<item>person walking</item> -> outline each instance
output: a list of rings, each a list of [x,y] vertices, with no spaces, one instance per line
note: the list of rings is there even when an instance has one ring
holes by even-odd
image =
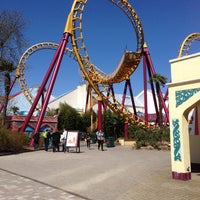
[[[56,149],[59,153],[59,149],[60,137],[60,133],[57,131],[55,131],[54,133],[53,131],[52,138],[53,152],[56,152]]]
[[[37,134],[36,132],[33,136],[34,142],[34,148],[35,150],[38,149],[39,145],[39,141],[40,135],[38,131]]]
[[[63,149],[61,150],[64,152],[66,152],[67,149],[66,148],[67,132],[67,131],[68,130],[64,129],[62,134],[60,138],[60,140],[62,144]]]
[[[49,128],[48,130],[49,134],[49,145],[47,146],[52,147],[53,146],[53,142],[52,137],[53,133],[53,129]]]
[[[104,151],[103,146],[105,135],[104,137],[104,132],[101,131],[103,130],[100,130],[96,132],[97,139],[98,143],[98,150],[102,149],[100,150],[103,151]]]
[[[86,140],[86,144],[88,149],[90,149],[91,137],[90,133],[87,133],[85,138]]]

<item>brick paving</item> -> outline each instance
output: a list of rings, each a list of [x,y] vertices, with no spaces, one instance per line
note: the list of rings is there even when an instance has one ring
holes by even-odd
[[[92,144],[91,149],[87,149],[83,141],[81,144],[81,152],[77,153],[71,148],[69,153],[47,151],[36,151],[19,154],[0,157],[0,200],[33,200],[31,199],[45,200],[65,199],[70,200],[151,200],[155,199],[164,200],[200,200],[200,170],[192,174],[192,180],[187,181],[175,180],[171,178],[170,151],[133,150],[130,146],[118,146],[111,148],[105,148],[105,151],[98,151],[96,144]]]

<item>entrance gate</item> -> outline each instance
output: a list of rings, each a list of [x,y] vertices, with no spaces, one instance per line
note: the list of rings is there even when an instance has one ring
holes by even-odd
[[[169,92],[169,104],[170,126],[171,148],[172,177],[172,178],[176,179],[187,180],[191,179],[191,157],[196,160],[194,161],[200,163],[200,158],[196,158],[190,155],[194,148],[196,152],[200,152],[200,139],[199,132],[195,134],[196,139],[189,137],[195,137],[189,135],[189,122],[188,117],[190,112],[193,108],[197,108],[197,115],[196,120],[198,120],[196,124],[198,127],[200,117],[199,117],[200,97],[200,53],[190,55],[175,59],[170,61],[171,65],[171,82],[168,86]]]

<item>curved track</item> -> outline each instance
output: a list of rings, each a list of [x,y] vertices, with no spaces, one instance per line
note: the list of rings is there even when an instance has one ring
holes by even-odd
[[[123,11],[130,21],[133,26],[134,30],[136,34],[137,42],[136,40],[137,46],[135,52],[125,52],[121,60],[119,65],[112,74],[108,74],[104,73],[97,68],[90,60],[84,42],[82,31],[82,17],[85,5],[87,0],[78,1],[78,0],[74,4],[72,10],[72,44],[77,58],[80,66],[86,78],[90,81],[94,83],[100,83],[109,84],[118,83],[129,78],[132,73],[134,72],[138,65],[142,56],[142,50],[144,42],[144,38],[142,26],[136,13],[130,4],[125,0],[110,0],[114,5],[118,7]]]
[[[107,88],[112,84],[121,82],[129,79],[131,74],[135,71],[141,59],[144,41],[143,29],[139,19],[136,13],[132,7],[127,0],[110,0],[111,4],[112,3],[124,12],[124,13],[130,21],[135,31],[137,40],[137,47],[135,52],[125,52],[121,59],[120,63],[113,73],[109,74],[109,75],[101,71],[90,61],[84,41],[83,37],[82,28],[82,17],[85,5],[87,2],[87,0],[78,1],[78,0],[73,3],[72,9],[71,16],[72,24],[72,45],[78,62],[83,73],[84,78],[87,80],[98,96],[107,106],[121,117],[125,119],[126,122],[135,123],[142,125],[147,125],[147,123],[131,112],[125,107],[121,105],[109,92]],[[106,94],[110,94],[110,95],[106,96]]]
[[[189,50],[193,42],[198,40],[199,42],[200,40],[200,33],[198,32],[194,33],[193,33],[189,35],[188,35],[182,43],[179,51],[178,57],[180,57],[188,55]]]
[[[73,50],[66,49],[67,53],[71,56],[73,55],[75,60],[79,63],[80,68],[83,73],[83,77],[87,80],[89,84],[94,90],[98,96],[98,99],[101,99],[107,106],[121,117],[124,118],[125,122],[134,123],[144,126],[151,126],[149,124],[138,117],[131,112],[125,107],[115,99],[115,98],[108,90],[109,86],[129,79],[131,75],[135,71],[139,64],[143,53],[144,37],[142,26],[138,17],[133,7],[129,4],[127,0],[109,0],[112,4],[119,8],[127,17],[130,21],[132,25],[134,30],[134,34],[136,34],[136,47],[135,51],[127,52],[127,51],[123,54],[118,66],[116,68],[111,74],[107,74],[102,71],[91,62],[84,42],[82,30],[82,19],[84,8],[88,0],[75,0],[68,18],[67,25],[70,29],[71,38]],[[19,79],[20,85],[24,94],[30,103],[32,103],[34,98],[31,94],[26,84],[24,76],[24,70],[25,64],[30,55],[37,51],[41,49],[54,49],[58,47],[58,44],[52,43],[40,43],[33,46],[28,49],[23,55],[20,60],[17,70],[16,75]],[[69,31],[68,28],[65,32]]]
[[[16,78],[17,76],[20,86],[20,87],[24,95],[31,105],[33,103],[34,99],[33,95],[32,94],[27,85],[25,77],[25,71],[26,63],[29,57],[34,53],[41,50],[46,49],[50,49],[55,50],[58,48],[58,44],[50,42],[43,42],[34,45],[27,49],[21,57],[19,63],[17,67],[16,74]],[[65,53],[67,56],[72,57],[76,60],[76,58],[72,50],[66,48]],[[37,106],[40,107],[40,105]]]

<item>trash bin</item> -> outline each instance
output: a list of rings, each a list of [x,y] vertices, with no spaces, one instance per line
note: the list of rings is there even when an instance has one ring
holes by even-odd
[[[115,146],[114,143],[114,137],[110,137],[112,136],[108,137],[107,136],[106,143],[107,147],[114,147]]]
[[[94,135],[92,138],[91,136],[92,144],[94,144],[96,143],[96,137]]]

